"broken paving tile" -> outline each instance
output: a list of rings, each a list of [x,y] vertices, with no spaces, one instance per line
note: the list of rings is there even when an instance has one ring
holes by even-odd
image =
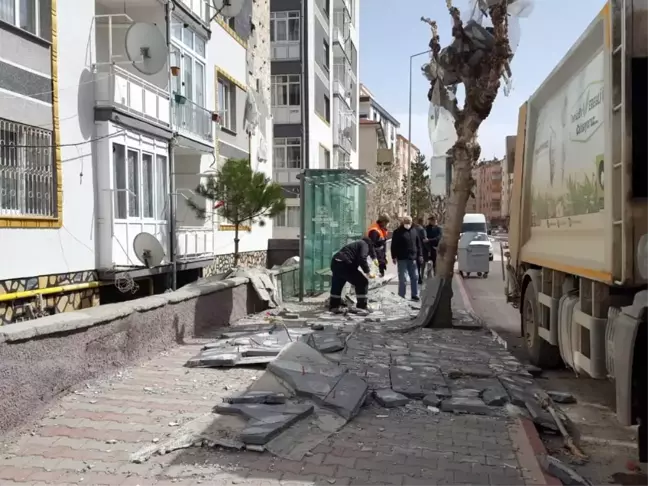
[[[529,399],[524,403],[534,423],[542,429],[555,434],[559,433],[558,427],[550,413],[546,411],[533,399]]]
[[[262,404],[284,404],[286,401],[286,394],[281,393],[262,391],[248,391],[238,396],[226,397],[224,400],[225,403],[234,404],[249,404],[253,403]]]
[[[453,390],[452,396],[456,397],[467,398],[479,398],[480,393],[480,389],[466,388],[461,388],[463,389],[459,389]]]
[[[190,367],[228,367],[235,366],[241,358],[240,353],[228,353],[224,352],[220,353],[206,353],[202,352],[185,362],[185,366]]]
[[[392,365],[390,368],[390,374],[392,389],[397,392],[414,399],[421,399],[430,392],[434,392],[439,387],[446,387],[445,381],[439,369],[434,367],[416,367]]]
[[[580,486],[592,486],[591,482],[581,476],[574,470],[558,459],[550,455],[543,455],[540,459],[540,464],[543,470],[560,481],[563,485]]]
[[[564,404],[571,404],[576,403],[576,398],[571,394],[566,392],[552,391],[547,391],[547,393],[554,402]]]
[[[374,391],[374,396],[379,404],[384,407],[387,408],[399,407],[405,405],[409,402],[409,399],[405,396],[390,389],[382,389]]]
[[[337,333],[313,333],[302,336],[301,340],[305,342],[311,347],[324,354],[333,353],[344,350],[345,346],[344,340],[337,335]]]
[[[430,393],[423,398],[423,401],[424,405],[437,408],[441,405],[442,399],[434,393]]]
[[[508,401],[508,394],[503,388],[499,387],[492,387],[484,390],[482,394],[482,399],[486,405],[491,406],[497,406],[495,407],[504,406]]]
[[[440,407],[442,411],[458,414],[492,415],[492,410],[483,401],[478,398],[466,397],[454,397],[449,399],[443,400]]]

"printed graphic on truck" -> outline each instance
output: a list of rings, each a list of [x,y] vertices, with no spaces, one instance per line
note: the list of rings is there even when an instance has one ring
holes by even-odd
[[[605,117],[604,92],[604,55],[601,51],[578,73],[541,106],[537,107],[537,123],[535,128],[535,144],[532,156],[532,173],[531,177],[532,197],[532,220],[534,226],[543,225],[545,220],[570,217],[569,224],[578,224],[577,216],[601,212],[604,206],[603,177],[603,158],[605,139],[604,121]],[[555,226],[547,222],[545,226]]]

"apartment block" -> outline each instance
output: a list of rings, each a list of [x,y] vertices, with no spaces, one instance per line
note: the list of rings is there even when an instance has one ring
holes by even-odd
[[[240,11],[232,18],[223,17],[205,1],[187,0],[122,2],[117,0],[0,0],[0,253],[11,256],[0,265],[0,324],[163,292],[206,275],[222,273],[232,267],[233,225],[219,219],[210,202],[198,199],[194,189],[228,157],[247,158],[255,169],[272,176],[272,124],[270,120],[270,8],[268,0],[245,0]],[[272,232],[272,224],[249,228],[239,236],[242,262],[264,264],[268,238]],[[135,237],[146,232],[165,252],[160,265],[143,264],[134,246]],[[206,208],[207,219],[199,219],[186,201],[192,200]]]
[[[499,224],[501,221],[501,205],[502,183],[502,161],[497,159],[486,161],[480,161],[473,171],[473,177],[476,182],[474,190],[476,205],[475,212],[485,214],[487,219],[492,224]]]
[[[350,169],[358,167],[358,50],[359,0],[270,0],[270,35],[272,87],[273,145],[275,163],[274,180],[282,184],[287,200],[285,213],[275,219],[273,237],[279,239],[293,239],[298,237],[300,216],[299,173],[304,169]]]

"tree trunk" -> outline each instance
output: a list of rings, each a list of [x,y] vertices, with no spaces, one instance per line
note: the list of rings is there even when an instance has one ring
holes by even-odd
[[[234,226],[235,226],[234,250],[234,262],[233,264],[234,268],[237,268],[239,263],[239,227],[240,223],[236,222]]]
[[[451,193],[446,205],[445,223],[443,227],[443,235],[437,251],[436,268],[436,274],[427,282],[421,311],[417,319],[419,325],[427,327],[450,327],[452,323],[452,316],[451,305],[453,294],[452,285],[459,238],[467,203],[473,183],[472,178],[472,167],[479,154],[479,147],[476,141],[476,132],[480,122],[477,116],[465,113],[462,121],[456,124],[458,139],[451,151],[453,159],[453,172]]]

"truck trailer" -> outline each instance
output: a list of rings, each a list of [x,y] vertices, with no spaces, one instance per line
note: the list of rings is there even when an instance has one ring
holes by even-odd
[[[522,335],[532,363],[544,369],[566,365],[578,374],[597,379],[612,379],[615,385],[617,418],[622,425],[639,424],[638,441],[640,460],[647,461],[648,379],[647,321],[648,297],[648,93],[648,2],[644,0],[609,0],[564,58],[519,110],[510,206],[509,244],[505,256],[505,290],[507,301],[520,309]]]

